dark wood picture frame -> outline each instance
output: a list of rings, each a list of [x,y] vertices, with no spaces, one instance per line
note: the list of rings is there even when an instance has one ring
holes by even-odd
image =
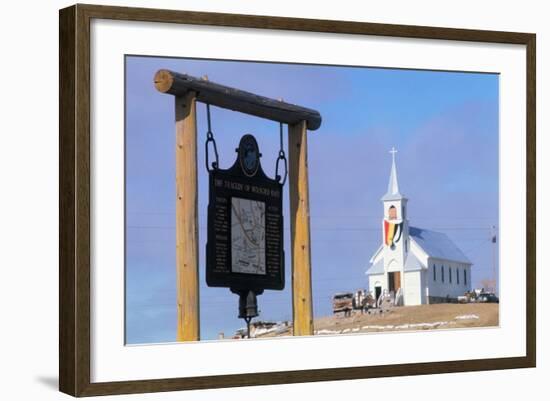
[[[536,34],[337,21],[213,13],[85,5],[76,5],[59,11],[60,39],[60,68],[59,72],[60,92],[59,115],[60,132],[59,143],[60,158],[59,171],[59,259],[59,391],[75,396],[84,396],[181,390],[351,379],[534,367],[536,363],[536,174],[536,96],[535,87],[536,77]],[[526,100],[527,189],[526,242],[526,357],[517,357],[353,367],[196,377],[92,383],[90,379],[90,102],[90,22],[94,18],[116,20],[138,21],[319,32],[512,44],[526,45]]]

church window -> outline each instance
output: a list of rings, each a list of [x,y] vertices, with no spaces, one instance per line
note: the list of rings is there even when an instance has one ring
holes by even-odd
[[[444,267],[442,264],[441,269],[441,281],[444,282]]]
[[[452,285],[452,271],[450,266],[449,269],[449,281]]]
[[[433,280],[436,281],[436,266],[434,263],[433,268]]]
[[[464,271],[464,285],[467,285],[467,273],[465,268]]]
[[[456,276],[457,284],[460,284],[459,275],[459,269],[457,268],[456,272]]]

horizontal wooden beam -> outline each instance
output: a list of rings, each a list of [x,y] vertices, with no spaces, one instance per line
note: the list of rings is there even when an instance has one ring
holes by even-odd
[[[205,103],[291,125],[306,121],[308,131],[320,128],[322,118],[318,111],[262,96],[219,84],[204,79],[163,69],[156,72],[154,79],[155,86],[158,91],[176,96],[182,96],[191,91],[197,93],[196,100]]]

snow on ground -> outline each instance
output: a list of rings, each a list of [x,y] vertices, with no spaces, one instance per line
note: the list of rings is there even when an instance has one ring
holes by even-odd
[[[378,330],[382,331],[387,330],[398,330],[421,329],[436,328],[442,326],[453,324],[453,322],[443,321],[428,323],[416,323],[397,325],[366,325],[359,328],[348,328],[341,330],[330,330],[326,329],[316,330],[313,334],[320,335],[343,334],[354,332],[353,333],[366,331],[373,330]]]
[[[467,315],[460,315],[455,317],[456,320],[466,320],[479,319],[479,316],[474,314],[471,314]]]
[[[331,330],[323,329],[321,330],[315,331],[314,334],[324,335],[331,334],[340,334],[341,332],[341,330]]]

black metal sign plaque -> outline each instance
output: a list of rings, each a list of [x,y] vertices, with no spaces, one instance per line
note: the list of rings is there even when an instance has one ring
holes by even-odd
[[[284,256],[283,243],[282,184],[266,176],[260,164],[261,155],[255,138],[251,135],[244,135],[240,140],[237,159],[231,168],[224,170],[215,168],[209,172],[208,230],[206,252],[206,277],[207,285],[213,287],[228,287],[235,291],[246,290],[260,291],[264,289],[280,290],[284,289]]]

